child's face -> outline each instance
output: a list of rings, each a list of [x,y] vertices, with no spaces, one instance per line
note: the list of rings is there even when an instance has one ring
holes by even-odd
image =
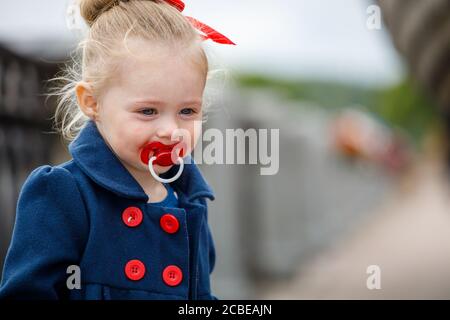
[[[190,154],[195,145],[201,131],[202,115],[202,98],[205,85],[205,76],[199,67],[194,65],[189,57],[182,57],[176,52],[167,48],[161,48],[155,58],[143,60],[131,56],[123,61],[122,68],[118,73],[118,80],[104,91],[101,99],[98,103],[97,125],[103,137],[124,165],[129,169],[148,172],[148,168],[140,159],[140,154],[143,146],[153,141],[158,141],[165,144],[174,144],[178,139],[171,140],[174,131],[189,133],[185,137],[188,147],[184,155]],[[158,174],[168,171],[171,167],[154,165],[154,169]],[[145,47],[140,44],[141,52],[145,52]],[[132,52],[138,52],[135,48]]]

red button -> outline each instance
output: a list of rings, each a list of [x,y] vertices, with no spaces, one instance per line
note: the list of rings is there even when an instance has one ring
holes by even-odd
[[[125,273],[127,277],[131,280],[136,281],[141,279],[144,277],[146,269],[145,270],[145,265],[139,260],[131,260],[126,264],[125,269]]]
[[[174,265],[169,265],[171,266],[166,267],[163,272],[163,279],[165,283],[169,286],[176,286],[181,283],[183,276],[181,269]]]
[[[122,217],[123,221],[127,226],[131,227],[135,227],[139,225],[142,221],[143,220],[143,216],[142,212],[139,208],[135,207],[127,207],[123,212]]]
[[[178,220],[174,215],[170,214],[165,214],[161,217],[160,222],[161,228],[166,232],[172,234],[177,232],[179,228],[179,224]]]

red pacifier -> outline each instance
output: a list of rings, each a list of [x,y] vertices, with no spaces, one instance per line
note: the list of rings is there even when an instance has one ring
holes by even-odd
[[[183,170],[184,166],[183,158],[185,151],[187,145],[183,142],[178,142],[171,145],[166,145],[160,142],[154,141],[144,146],[140,154],[141,160],[144,163],[148,166],[150,172],[155,179],[163,183],[167,183],[175,181],[181,174]],[[153,164],[164,166],[170,166],[176,164],[176,163],[180,164],[180,168],[175,176],[169,179],[163,179],[157,175],[153,168]]]
[[[141,152],[141,161],[146,164],[148,164],[150,158],[150,154],[156,157],[154,163],[161,166],[170,166],[176,163],[172,161],[172,151],[179,151],[178,157],[183,157],[185,152],[184,147],[184,143],[180,142],[175,143],[171,145],[166,145],[160,142],[155,141],[145,145]]]

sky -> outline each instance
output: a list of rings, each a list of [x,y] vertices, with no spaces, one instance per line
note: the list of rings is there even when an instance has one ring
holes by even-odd
[[[233,40],[238,46],[229,46],[212,43],[207,44],[217,63],[226,68],[240,72],[256,72],[282,78],[293,78],[333,80],[374,85],[388,85],[399,81],[404,75],[404,67],[392,44],[384,25],[380,30],[370,30],[366,27],[367,9],[372,3],[368,0],[230,0],[223,1],[211,0],[191,0],[186,2],[185,15],[192,16],[209,25]],[[18,0],[12,1],[0,0],[0,43],[4,43],[26,54],[32,54],[39,59],[51,60],[73,48],[80,36],[79,32],[68,29],[66,21],[66,10],[73,0]]]

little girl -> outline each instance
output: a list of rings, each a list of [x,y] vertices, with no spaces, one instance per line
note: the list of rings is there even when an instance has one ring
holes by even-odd
[[[202,98],[208,71],[208,63],[201,42],[207,39],[224,44],[233,44],[229,39],[195,19],[183,15],[184,3],[178,0],[128,0],[80,0],[80,13],[90,27],[88,38],[82,44],[81,78],[70,86],[57,108],[56,117],[61,119],[62,135],[71,140],[69,151],[74,159],[56,166],[41,166],[33,171],[24,184],[19,197],[13,236],[6,258],[0,290],[0,298],[31,299],[213,299],[209,279],[215,263],[215,251],[208,223],[207,199],[214,200],[213,193],[190,156],[201,131],[202,115]],[[71,101],[77,101],[75,105],[66,105]]]

